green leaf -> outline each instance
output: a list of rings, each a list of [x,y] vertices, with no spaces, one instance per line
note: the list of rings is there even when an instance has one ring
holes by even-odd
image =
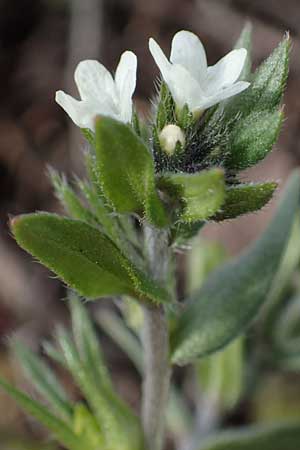
[[[234,259],[213,273],[199,291],[189,301],[179,319],[171,338],[172,362],[182,365],[194,361],[197,357],[207,355],[222,348],[245,330],[256,316],[270,289],[286,247],[295,217],[299,201],[300,182],[298,172],[291,177],[277,211],[271,223],[261,237],[240,256]]]
[[[142,373],[143,367],[143,351],[140,343],[136,336],[132,333],[126,325],[124,320],[123,320],[116,314],[109,310],[103,310],[105,309],[99,311],[99,314],[97,314],[97,320],[104,331],[125,353],[129,358],[140,373]]]
[[[101,225],[105,234],[111,238],[114,242],[118,242],[118,237],[116,219],[115,215],[111,209],[108,206],[104,204],[103,197],[99,195],[94,186],[89,184],[88,182],[84,182],[79,180],[78,184],[85,198],[89,205],[92,212],[96,217],[98,221]]]
[[[70,427],[61,420],[49,413],[48,408],[40,404],[2,379],[0,379],[0,387],[16,401],[27,413],[31,415],[40,422],[53,433],[56,439],[70,450],[81,450],[85,448],[85,444],[79,437],[75,435]]]
[[[215,221],[220,221],[234,218],[238,216],[256,211],[260,209],[269,202],[272,197],[274,192],[277,187],[277,183],[273,182],[265,182],[267,183],[247,184],[234,185],[226,188],[225,202],[222,207],[213,218]]]
[[[85,443],[85,450],[89,449],[92,450],[97,450],[105,448],[102,435],[94,416],[93,415],[84,404],[79,403],[75,406],[74,413],[74,423],[73,425],[75,433],[83,439]]]
[[[86,310],[86,309],[80,301],[75,295],[71,295],[69,303],[71,311],[73,335],[78,353],[85,366],[88,367],[89,372],[94,374],[95,380],[101,384],[101,386],[111,389],[112,387],[111,381],[105,364],[104,359],[95,330]]]
[[[39,393],[46,399],[54,413],[58,414],[63,419],[69,421],[73,414],[73,406],[69,401],[62,386],[52,370],[37,356],[34,353],[19,342],[15,342],[13,348],[17,356],[28,379]]]
[[[81,128],[81,131],[83,135],[91,146],[94,147],[95,147],[95,134],[90,129],[86,128]]]
[[[204,226],[205,225],[205,221],[195,221],[197,222],[187,223],[181,222],[177,223],[173,226],[171,230],[172,234],[172,241],[176,246],[180,246],[185,244],[185,242],[191,239],[197,235]]]
[[[154,162],[150,152],[143,142],[134,132],[131,127],[107,117],[102,117],[97,120],[96,129],[96,170],[98,181],[105,196],[117,212],[122,213],[137,213],[143,216],[145,215],[148,220],[158,227],[163,227],[168,224],[167,216],[162,203],[155,188],[154,167]]]
[[[95,376],[94,370],[89,363],[81,358],[69,335],[64,330],[59,329],[57,335],[58,342],[63,352],[68,369],[72,376],[84,395],[96,419],[105,440],[106,445],[110,448],[118,448],[121,450],[139,450],[142,446],[142,434],[138,419],[127,406],[122,401],[113,390],[107,386],[103,386]]]
[[[266,157],[267,154],[271,151],[272,147],[277,140],[280,132],[283,120],[283,111],[274,111],[272,112],[254,112],[245,118],[239,121],[237,125],[232,132],[228,146],[229,150],[225,163],[226,167],[233,170],[242,170],[254,165]]]
[[[36,257],[45,265],[52,270],[70,286],[86,297],[93,299],[99,297],[114,295],[127,294],[139,298],[150,299],[155,302],[168,301],[168,294],[133,266],[131,262],[126,258],[109,238],[91,226],[78,220],[74,220],[47,213],[21,215],[11,220],[11,228],[19,245]]]
[[[288,73],[290,46],[290,39],[288,34],[273,52],[259,67],[254,74],[249,87],[239,95],[234,97],[230,102],[226,103],[224,110],[226,118],[231,117],[246,116],[253,111],[272,111],[279,106],[286,84]]]
[[[200,446],[200,450],[298,450],[300,447],[300,427],[298,423],[274,425],[261,427],[255,426],[249,427],[236,431],[226,431],[220,433],[214,437],[210,438]]]
[[[156,121],[156,132],[159,133],[163,129],[165,125],[175,122],[176,118],[175,111],[175,104],[171,94],[165,82],[161,81],[160,88],[159,96],[157,100]]]
[[[181,197],[182,207],[178,219],[183,222],[196,222],[207,219],[217,212],[223,203],[225,195],[225,189],[224,174],[222,170],[218,169],[213,169],[193,174],[178,173],[166,175],[160,179],[159,184],[164,189],[174,198]]]
[[[201,394],[217,402],[217,406],[222,411],[230,410],[235,406],[239,399],[242,392],[243,384],[243,339],[239,337],[223,350],[204,359],[197,361],[196,366],[198,378]]]
[[[252,63],[251,59],[252,47],[252,26],[250,22],[247,22],[245,25],[237,42],[236,41],[235,49],[245,48],[247,51],[247,55],[246,60],[244,64],[243,69],[240,75],[239,80],[240,81],[249,81],[249,80],[251,73],[251,69]]]
[[[58,175],[60,174],[51,168],[49,171],[50,178],[54,188],[57,197],[63,206],[66,212],[72,217],[76,219],[79,219],[88,223],[94,224],[94,225],[98,223],[97,219],[93,213],[89,209],[84,206],[78,196],[68,183],[65,177]]]

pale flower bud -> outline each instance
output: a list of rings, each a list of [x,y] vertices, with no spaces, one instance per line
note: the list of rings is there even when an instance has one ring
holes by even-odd
[[[167,154],[172,155],[175,151],[177,142],[179,142],[183,148],[185,144],[185,135],[181,128],[176,125],[172,124],[170,124],[165,126],[161,132],[160,131],[159,138],[160,144],[162,148]]]

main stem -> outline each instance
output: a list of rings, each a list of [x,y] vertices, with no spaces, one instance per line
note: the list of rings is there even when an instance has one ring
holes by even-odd
[[[167,320],[163,306],[147,305],[144,308],[143,344],[144,350],[144,375],[142,405],[142,410],[143,426],[146,440],[149,450],[162,450],[164,439],[165,420],[170,380],[169,349],[169,340]],[[165,232],[147,228],[145,231],[150,266],[153,278],[160,282],[166,282],[168,272],[169,254],[167,242],[167,236]]]

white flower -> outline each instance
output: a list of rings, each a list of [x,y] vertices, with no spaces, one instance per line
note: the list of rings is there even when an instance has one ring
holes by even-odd
[[[131,122],[132,112],[132,96],[135,90],[136,82],[137,59],[135,54],[129,51],[125,51],[121,56],[115,75],[115,80],[110,73],[102,64],[95,60],[86,60],[79,63],[75,71],[74,77],[81,99],[80,101],[62,91],[56,91],[56,101],[66,112],[77,126],[84,128],[88,128],[94,131],[94,124],[96,115],[106,115],[126,123]]]
[[[182,109],[186,103],[190,111],[197,115],[206,109],[216,104],[225,99],[235,95],[246,89],[250,83],[242,81],[237,81],[240,75],[246,59],[247,53],[247,49],[240,49],[234,50],[229,53],[213,66],[208,67],[205,50],[199,38],[193,33],[186,31],[181,31],[176,33],[173,39],[170,57],[170,62],[166,57],[157,43],[151,38],[149,41],[149,49],[160,71],[165,82],[168,86],[178,108]]]
[[[167,154],[171,155],[175,152],[177,142],[179,142],[183,148],[185,144],[185,136],[181,128],[176,125],[172,124],[167,124],[162,130],[159,135],[159,139],[161,147],[165,150]]]

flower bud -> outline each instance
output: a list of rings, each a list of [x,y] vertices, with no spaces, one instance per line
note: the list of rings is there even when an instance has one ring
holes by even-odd
[[[185,144],[185,135],[181,128],[176,125],[172,124],[170,124],[165,126],[161,132],[160,131],[159,138],[160,144],[163,150],[169,155],[173,155],[175,151],[177,143],[180,143],[183,148]]]

